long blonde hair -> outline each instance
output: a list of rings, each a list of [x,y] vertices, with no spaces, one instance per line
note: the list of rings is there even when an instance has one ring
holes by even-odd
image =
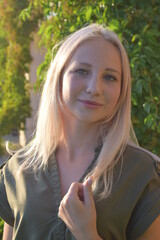
[[[98,24],[92,24],[77,31],[69,36],[57,46],[59,47],[57,54],[51,62],[47,75],[42,94],[39,108],[37,126],[34,139],[24,148],[17,153],[25,159],[20,166],[21,170],[33,169],[36,170],[45,167],[51,154],[54,152],[57,147],[60,140],[62,125],[61,113],[62,105],[60,93],[62,73],[65,65],[77,47],[85,41],[99,37],[111,42],[118,50],[121,58],[122,68],[122,78],[121,93],[116,108],[112,114],[101,126],[100,132],[103,144],[94,169],[88,174],[93,176],[94,180],[93,189],[95,193],[97,190],[98,182],[101,176],[104,184],[104,188],[99,197],[105,197],[109,195],[111,191],[113,182],[113,168],[116,163],[122,154],[126,146],[130,142],[136,142],[135,134],[132,128],[131,119],[131,79],[129,61],[126,52],[117,35],[113,32]],[[110,129],[107,128],[107,122],[110,121]]]

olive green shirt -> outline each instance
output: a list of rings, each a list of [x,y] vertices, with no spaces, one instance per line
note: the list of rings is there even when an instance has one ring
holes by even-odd
[[[98,201],[95,195],[95,200],[97,215],[97,229],[100,236],[105,240],[130,240],[135,239],[143,233],[160,214],[160,164],[148,153],[143,150],[131,146],[127,146],[121,158],[114,168],[114,182],[111,194],[108,198]],[[0,216],[9,224],[14,227],[14,239],[19,240],[71,240],[75,239],[62,220],[57,217],[58,210],[61,199],[60,182],[54,153],[50,158],[48,165],[44,171],[38,171],[36,175],[32,173],[20,173],[19,178],[16,173],[19,166],[20,159],[14,156],[4,165],[0,171]],[[89,171],[93,168],[100,150],[97,150],[94,159],[80,180],[80,183]]]

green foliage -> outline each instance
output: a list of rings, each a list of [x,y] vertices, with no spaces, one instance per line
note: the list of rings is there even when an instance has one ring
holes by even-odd
[[[88,1],[82,0],[78,1],[68,0],[57,1],[43,0],[30,0],[27,12],[26,17],[33,17],[37,9],[44,16],[39,29],[40,41],[40,45],[45,46],[48,51],[44,62],[40,65],[38,70],[39,80],[38,86],[44,79],[46,70],[48,67],[51,57],[51,50],[55,43],[74,31],[87,24],[94,22],[104,24],[108,26],[117,33],[125,46],[129,56],[132,74],[133,83],[132,86],[132,118],[135,130],[139,141],[141,145],[154,152],[160,154],[160,143],[159,139],[160,133],[160,84],[160,50],[159,46],[160,36],[160,2],[157,0],[145,0],[139,1],[127,0],[118,0]]]
[[[0,239],[2,239],[3,231],[3,225],[4,223],[2,219],[0,217]]]
[[[1,19],[0,26],[0,86],[0,136],[10,133],[11,129],[16,128],[20,128],[22,124],[20,123],[25,123],[25,119],[30,116],[30,101],[28,87],[28,83],[24,75],[29,72],[29,63],[31,62],[30,49],[30,42],[32,39],[31,34],[37,26],[37,18],[40,16],[35,17],[27,22],[28,21],[24,22],[19,19],[19,15],[24,8],[28,6],[28,1],[24,0],[20,1],[16,0],[2,0],[0,3],[0,15]]]
[[[0,137],[0,156],[5,154],[6,153],[5,146],[3,139]]]

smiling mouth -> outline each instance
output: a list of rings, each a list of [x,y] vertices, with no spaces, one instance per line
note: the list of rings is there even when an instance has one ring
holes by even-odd
[[[94,106],[95,107],[99,107],[104,105],[102,104],[94,101],[88,100],[83,100],[79,99],[78,101],[79,101],[87,105]]]

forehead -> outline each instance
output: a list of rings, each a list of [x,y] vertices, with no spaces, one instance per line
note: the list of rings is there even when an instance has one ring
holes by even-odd
[[[109,41],[102,38],[93,38],[95,39],[87,40],[85,41],[78,46],[73,53],[67,65],[69,65],[73,63],[77,63],[84,62],[94,65],[98,65],[100,64],[109,67],[113,67],[120,70],[121,68],[121,59],[119,51],[116,46],[115,46]]]

